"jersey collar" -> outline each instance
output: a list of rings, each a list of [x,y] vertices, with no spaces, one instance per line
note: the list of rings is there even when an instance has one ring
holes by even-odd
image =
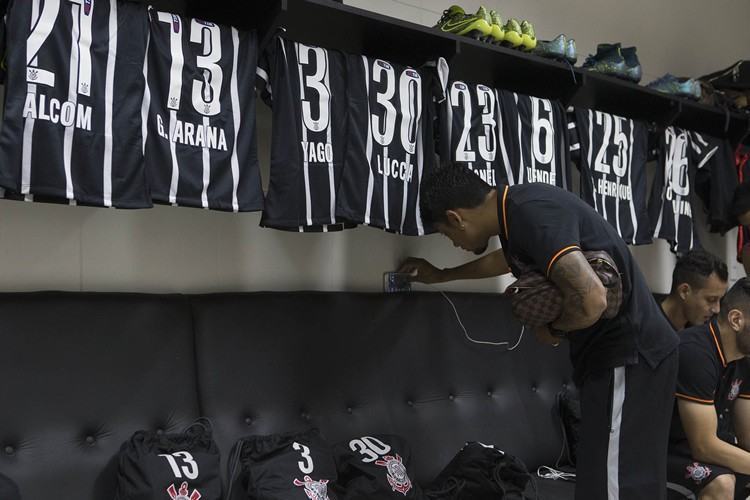
[[[720,336],[720,332],[718,327],[718,323],[714,317],[709,322],[709,331],[715,346],[717,350],[718,355],[723,367],[727,366],[726,358],[724,354]]]

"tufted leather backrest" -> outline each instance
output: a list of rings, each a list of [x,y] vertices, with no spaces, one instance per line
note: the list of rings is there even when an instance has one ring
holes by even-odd
[[[570,370],[566,350],[539,346],[529,331],[517,349],[473,344],[465,338],[449,303],[438,293],[418,293],[393,295],[332,293],[260,293],[193,297],[198,377],[202,412],[214,421],[218,446],[226,452],[240,436],[288,431],[314,425],[332,442],[373,433],[400,434],[411,443],[418,481],[431,480],[468,439],[495,444],[524,459],[528,465],[553,464],[561,449],[560,427],[553,414],[556,393],[569,381]],[[521,326],[512,319],[508,301],[496,295],[451,294],[471,336],[487,340],[517,340]]]
[[[54,498],[109,500],[113,498],[117,465],[114,458],[121,444],[140,428],[179,430],[198,416],[194,362],[195,357],[188,299],[183,297],[117,294],[62,293],[34,293],[30,294],[0,294],[0,471],[18,484],[23,500]]]
[[[567,350],[539,346],[528,331],[517,350],[471,344],[464,337],[450,306],[441,295],[420,293],[397,295],[299,292],[188,296],[73,293],[0,294],[0,471],[18,483],[23,499],[62,498],[109,500],[113,497],[117,450],[138,428],[179,431],[201,414],[211,418],[225,465],[232,444],[240,437],[317,426],[331,442],[369,433],[392,433],[404,436],[412,444],[417,480],[431,479],[467,439],[491,442],[523,458],[529,466],[554,462],[562,445],[553,412],[555,394],[570,378]],[[516,340],[521,328],[511,317],[508,303],[497,295],[451,294],[471,335],[487,340]]]

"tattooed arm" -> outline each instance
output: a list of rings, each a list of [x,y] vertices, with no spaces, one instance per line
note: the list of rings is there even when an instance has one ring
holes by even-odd
[[[581,251],[574,251],[560,257],[553,265],[549,277],[561,290],[563,297],[563,308],[561,316],[551,324],[553,328],[564,331],[573,331],[589,327],[599,320],[607,306],[606,290],[600,280],[586,260]]]

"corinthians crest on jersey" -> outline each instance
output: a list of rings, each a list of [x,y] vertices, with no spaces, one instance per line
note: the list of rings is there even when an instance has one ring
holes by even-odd
[[[295,478],[293,482],[294,485],[300,487],[304,487],[305,493],[310,500],[329,500],[327,489],[328,480],[313,480],[309,475],[305,475],[302,482]]]
[[[403,464],[402,458],[397,454],[394,456],[388,455],[383,457],[383,459],[375,461],[375,464],[386,468],[388,481],[394,491],[405,495],[412,489],[412,483],[407,473],[406,468]]]
[[[179,491],[173,483],[167,488],[167,492],[172,500],[198,500],[201,498],[201,494],[196,488],[190,494],[189,491],[188,482],[183,482],[180,486]]]

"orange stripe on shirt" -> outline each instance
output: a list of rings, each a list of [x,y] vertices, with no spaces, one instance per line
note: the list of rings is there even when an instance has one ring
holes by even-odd
[[[570,245],[560,250],[551,258],[547,267],[546,275],[549,276],[552,267],[557,260],[564,254],[572,250],[580,250],[580,247],[576,245]]]
[[[676,397],[683,399],[684,399],[703,404],[714,404],[714,400],[706,400],[678,393],[675,393]]]

